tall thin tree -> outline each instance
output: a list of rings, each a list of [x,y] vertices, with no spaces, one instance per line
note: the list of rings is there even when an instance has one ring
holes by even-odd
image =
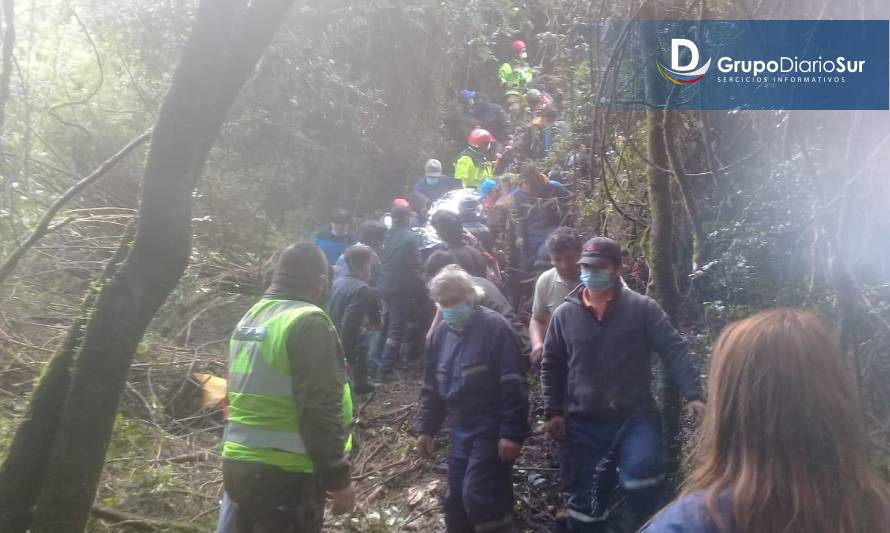
[[[202,0],[189,38],[155,126],[144,175],[138,227],[128,255],[113,276],[100,288],[81,336],[74,336],[78,346],[68,352],[74,355],[70,378],[61,370],[54,379],[42,379],[31,401],[64,392],[64,406],[49,401],[42,409],[29,411],[29,423],[43,432],[18,432],[0,474],[0,487],[14,481],[28,485],[25,497],[5,498],[17,489],[16,485],[0,490],[0,514],[19,518],[4,531],[42,533],[80,533],[84,529],[97,488],[119,401],[136,348],[150,321],[185,271],[191,251],[191,196],[210,149],[232,105],[283,20],[293,0]],[[53,449],[38,445],[38,439],[49,439]],[[30,472],[10,467],[23,464],[33,468]],[[44,422],[55,418],[58,424]]]

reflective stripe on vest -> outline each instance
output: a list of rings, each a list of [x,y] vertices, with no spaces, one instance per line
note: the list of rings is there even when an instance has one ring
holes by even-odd
[[[326,314],[319,307],[300,301],[263,299],[258,302],[242,319],[232,336],[230,344],[228,389],[229,415],[222,456],[230,459],[258,461],[291,470],[310,472],[314,469],[300,431],[300,409],[293,396],[293,386],[287,344],[291,330],[302,318],[316,314],[327,319],[333,331],[333,326]],[[352,420],[351,392],[348,383],[344,385],[343,404],[344,424],[348,427]],[[346,451],[351,448],[351,436],[347,436]]]

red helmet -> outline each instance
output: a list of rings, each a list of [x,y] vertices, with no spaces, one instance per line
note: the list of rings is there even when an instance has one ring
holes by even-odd
[[[517,40],[512,42],[512,51],[514,56],[518,55],[526,49],[526,42],[519,40]]]
[[[486,144],[493,142],[493,138],[491,134],[487,130],[483,129],[474,129],[469,135],[468,140],[468,144],[475,147],[480,147]]]

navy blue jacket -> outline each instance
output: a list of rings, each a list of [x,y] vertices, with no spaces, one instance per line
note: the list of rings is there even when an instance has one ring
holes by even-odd
[[[341,236],[336,236],[328,229],[317,233],[313,239],[313,243],[321,248],[325,255],[329,265],[334,265],[345,249],[358,241],[352,234],[348,234]]]
[[[432,203],[439,199],[443,195],[449,191],[462,188],[463,186],[461,181],[455,178],[443,175],[439,177],[439,182],[435,185],[431,185],[427,182],[425,177],[417,181],[413,188],[413,191],[422,194]]]
[[[470,111],[471,116],[477,121],[482,128],[490,132],[499,143],[506,144],[510,128],[509,116],[502,106],[492,102],[475,104]]]
[[[624,287],[617,290],[601,323],[583,303],[582,295],[583,285],[579,285],[554,312],[545,338],[541,376],[546,416],[577,414],[596,419],[609,420],[624,419],[641,412],[655,410],[655,402],[651,392],[652,352],[658,352],[673,382],[688,400],[700,399],[703,395],[699,371],[690,359],[685,342],[671,324],[666,314],[654,300]]]
[[[704,494],[694,493],[682,497],[669,505],[664,509],[646,526],[639,533],[720,533],[719,529],[707,511]],[[719,512],[729,528],[728,533],[734,532],[732,520],[730,493],[724,493],[718,498],[717,507]]]
[[[418,432],[425,435],[436,435],[447,417],[451,416],[452,422],[465,429],[493,429],[500,437],[521,444],[529,433],[527,384],[521,365],[519,340],[507,320],[496,312],[478,305],[462,331],[456,332],[443,321],[435,327],[427,347]]]
[[[377,279],[379,291],[385,295],[400,293],[413,294],[423,285],[420,275],[421,262],[419,249],[420,245],[419,236],[406,226],[393,226],[386,235],[381,256],[381,263]]]

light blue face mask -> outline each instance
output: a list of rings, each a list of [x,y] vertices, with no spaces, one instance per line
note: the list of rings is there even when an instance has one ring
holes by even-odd
[[[580,279],[581,281],[588,290],[595,293],[600,293],[608,290],[612,287],[613,283],[612,273],[608,270],[600,269],[582,268]]]
[[[442,307],[442,318],[449,326],[455,329],[462,329],[473,312],[473,308],[465,302],[452,307]]]
[[[427,184],[431,186],[435,186],[439,183],[440,179],[440,177],[436,176],[426,176],[425,180]]]

